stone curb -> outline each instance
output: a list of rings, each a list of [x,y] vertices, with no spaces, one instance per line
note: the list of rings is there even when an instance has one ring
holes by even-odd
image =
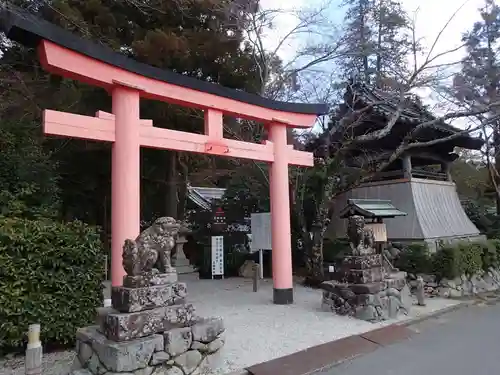
[[[477,304],[478,302],[474,300],[469,300],[463,301],[455,305],[449,306],[427,314],[413,318],[401,322],[393,323],[396,325],[405,326],[405,327],[422,322],[423,321],[435,318],[445,314],[451,312],[467,307]]]

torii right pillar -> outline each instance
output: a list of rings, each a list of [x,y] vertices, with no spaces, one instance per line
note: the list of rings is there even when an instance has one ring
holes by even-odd
[[[274,160],[271,164],[270,173],[271,230],[272,232],[272,256],[273,292],[273,302],[276,304],[293,304],[293,286],[291,240],[290,199],[289,195],[288,160],[287,125],[278,123],[272,123],[269,127],[269,140],[273,143],[274,149]]]

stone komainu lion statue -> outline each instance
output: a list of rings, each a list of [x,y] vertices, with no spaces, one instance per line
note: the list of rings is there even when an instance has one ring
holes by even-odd
[[[135,276],[142,275],[155,269],[162,273],[167,273],[173,270],[171,263],[171,253],[175,246],[178,233],[181,225],[172,217],[161,217],[154,222],[152,226],[143,231],[134,241],[129,239],[125,240],[123,248],[123,266],[128,276]]]
[[[347,233],[350,243],[351,248],[354,255],[360,255],[363,253],[363,249],[371,249],[374,247],[375,241],[373,230],[370,228],[365,228],[365,221],[364,217],[357,215],[353,215],[348,218]]]

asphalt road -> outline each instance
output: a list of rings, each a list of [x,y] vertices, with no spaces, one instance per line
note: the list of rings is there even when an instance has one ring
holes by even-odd
[[[409,328],[419,333],[407,340],[377,350],[368,354],[343,363],[329,370],[317,373],[319,375],[468,375],[500,375],[500,304],[490,306],[471,306],[415,325]]]

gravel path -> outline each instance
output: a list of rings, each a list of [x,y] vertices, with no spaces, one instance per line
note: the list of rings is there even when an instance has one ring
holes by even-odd
[[[258,293],[252,292],[252,281],[240,278],[234,278],[222,280],[199,280],[194,275],[184,276],[180,278],[188,283],[188,300],[194,304],[200,316],[222,316],[226,326],[226,344],[222,350],[222,358],[219,369],[214,374],[220,375],[302,350],[320,344],[378,328],[396,322],[390,321],[374,324],[321,311],[321,291],[309,289],[299,285],[295,286],[295,304],[287,306],[273,305],[272,300],[272,280],[262,280]],[[44,375],[67,375],[75,353],[69,351],[44,355]],[[445,308],[459,302],[435,298],[428,300],[427,307],[415,307],[409,316],[397,320],[404,320]],[[21,358],[0,363],[0,375],[24,375],[24,364]]]
[[[73,362],[75,355],[74,351],[66,351],[62,352],[47,353],[43,355],[43,375],[67,375]],[[0,361],[0,375],[25,375],[24,361],[24,357],[18,357]]]

